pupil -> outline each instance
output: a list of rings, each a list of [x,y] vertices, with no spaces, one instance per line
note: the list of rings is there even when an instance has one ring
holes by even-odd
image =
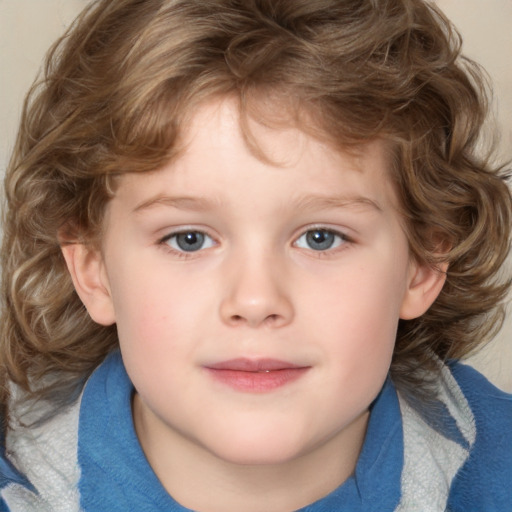
[[[200,233],[196,232],[189,232],[185,233],[181,233],[177,235],[176,240],[177,245],[179,246],[181,250],[189,252],[199,250],[202,246],[204,242],[204,235]]]
[[[307,234],[307,240],[308,244],[312,249],[317,250],[324,250],[328,249],[333,245],[334,241],[334,234],[328,231],[324,230],[317,230],[311,231]]]

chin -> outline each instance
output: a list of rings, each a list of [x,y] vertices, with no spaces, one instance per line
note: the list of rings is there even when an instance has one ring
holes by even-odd
[[[275,435],[268,438],[259,438],[255,437],[242,440],[240,439],[231,439],[221,446],[215,447],[211,447],[210,450],[216,457],[221,459],[228,463],[232,464],[249,466],[270,465],[277,465],[284,464],[300,456],[303,452],[302,448],[290,443],[290,439],[277,438]]]
[[[246,466],[277,466],[288,463],[297,457],[297,453],[289,454],[263,453],[243,452],[242,451],[235,453],[219,454],[221,459],[228,463],[233,465]]]

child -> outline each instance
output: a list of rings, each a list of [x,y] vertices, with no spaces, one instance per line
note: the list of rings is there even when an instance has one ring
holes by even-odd
[[[200,511],[204,512],[365,511],[503,511],[512,509],[512,400],[458,360],[481,345],[499,327],[507,285],[496,277],[509,250],[512,200],[504,178],[475,151],[485,112],[484,83],[475,64],[459,56],[459,38],[441,13],[423,0],[100,0],[89,6],[49,55],[44,76],[29,96],[12,162],[7,173],[3,252],[2,385],[5,449],[1,463],[2,511]]]

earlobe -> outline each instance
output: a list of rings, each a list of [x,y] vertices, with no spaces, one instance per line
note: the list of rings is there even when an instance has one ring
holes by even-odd
[[[96,323],[107,326],[115,323],[115,315],[108,280],[100,251],[79,243],[64,244],[61,249],[77,293],[82,301],[91,317]]]
[[[412,262],[408,286],[400,311],[400,319],[407,320],[417,318],[424,314],[435,301],[442,289],[446,280],[447,263],[435,268],[429,265]]]

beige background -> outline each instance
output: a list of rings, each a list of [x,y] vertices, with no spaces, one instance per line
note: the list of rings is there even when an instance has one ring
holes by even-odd
[[[46,50],[85,4],[85,0],[0,0],[0,174],[4,171],[17,129],[17,124],[24,95],[36,74]],[[502,135],[500,149],[503,157],[512,158],[512,32],[510,28],[512,21],[512,0],[438,0],[438,4],[454,22],[464,37],[465,53],[484,65],[494,82],[495,94],[494,112]],[[500,387],[512,392],[512,311],[504,327],[493,343],[470,361]]]

